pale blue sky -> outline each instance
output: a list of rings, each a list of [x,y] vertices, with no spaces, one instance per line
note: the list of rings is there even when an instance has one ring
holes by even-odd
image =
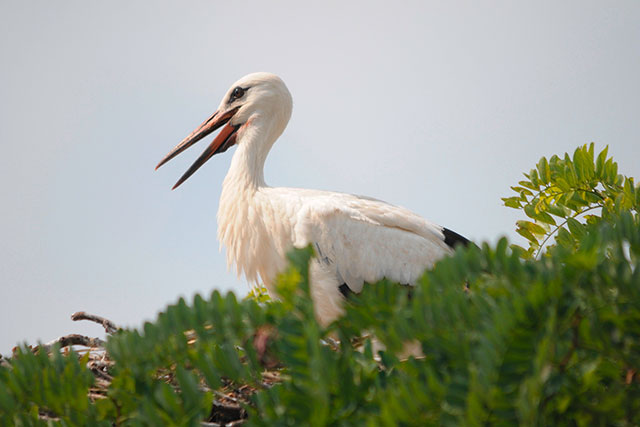
[[[267,161],[265,176],[270,185],[297,186],[364,194],[401,205],[479,242],[514,235],[515,212],[502,206],[500,199],[541,156],[572,151],[577,145],[595,141],[599,150],[607,144],[625,174],[640,177],[640,3],[634,2],[394,2],[325,2],[312,6],[299,1],[247,2],[165,2],[3,1],[0,5],[0,117],[2,204],[0,215],[0,353],[6,353],[19,341],[50,340],[69,332],[101,335],[100,327],[70,322],[70,314],[81,309],[106,316],[122,325],[138,326],[179,297],[221,289],[247,293],[247,284],[226,269],[224,254],[218,252],[215,217],[221,185],[232,154],[216,156],[175,192],[169,189],[208,143],[202,143],[154,173],[154,166],[168,151],[215,109],[230,84],[251,71],[274,71],[286,81],[295,101],[292,120]]]

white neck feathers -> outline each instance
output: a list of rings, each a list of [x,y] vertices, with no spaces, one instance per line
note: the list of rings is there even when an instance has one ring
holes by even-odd
[[[237,148],[233,156],[230,168],[224,180],[218,212],[218,237],[220,244],[227,247],[227,265],[236,264],[239,275],[242,271],[250,282],[258,283],[258,276],[265,282],[273,275],[278,263],[267,255],[273,252],[270,248],[264,246],[271,246],[270,231],[264,225],[263,216],[265,215],[264,208],[257,199],[256,194],[261,188],[266,187],[263,169],[266,158],[271,147],[282,131],[272,125],[273,121],[265,120],[256,113],[238,132]],[[255,262],[262,257],[264,262]]]

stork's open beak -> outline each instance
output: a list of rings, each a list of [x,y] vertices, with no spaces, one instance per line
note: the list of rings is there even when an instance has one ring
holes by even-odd
[[[156,171],[161,166],[200,140],[224,125],[227,124],[207,148],[177,182],[172,189],[176,188],[186,180],[208,160],[214,155],[225,151],[230,147],[234,145],[236,141],[236,133],[240,126],[234,126],[228,123],[240,107],[237,107],[222,113],[218,110],[182,141],[163,158],[156,167]]]

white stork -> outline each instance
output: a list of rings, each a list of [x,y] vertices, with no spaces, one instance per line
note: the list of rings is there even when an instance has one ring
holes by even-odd
[[[414,284],[423,272],[443,256],[450,253],[456,243],[468,244],[467,239],[447,229],[432,223],[410,211],[372,198],[341,193],[305,189],[269,187],[264,181],[263,166],[271,147],[284,130],[292,114],[292,96],[279,76],[268,73],[254,73],[237,80],[224,96],[216,112],[174,148],[158,165],[156,169],[207,135],[224,126],[218,135],[175,185],[174,190],[215,154],[222,153],[232,146],[238,145],[224,181],[217,215],[219,240],[227,249],[227,263],[236,265],[238,274],[243,273],[250,282],[257,284],[261,279],[270,294],[274,295],[274,279],[287,265],[286,254],[292,248],[313,245],[317,255],[310,265],[311,292],[318,321],[324,326],[342,314],[344,298],[351,292],[360,292],[364,282],[373,283],[383,278],[405,284]]]

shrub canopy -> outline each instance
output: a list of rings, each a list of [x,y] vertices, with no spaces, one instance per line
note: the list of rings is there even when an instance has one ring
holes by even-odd
[[[453,255],[442,260],[411,290],[383,280],[349,299],[344,317],[323,329],[315,320],[309,290],[307,265],[313,254],[311,247],[290,253],[290,268],[277,280],[281,299],[272,301],[259,294],[239,301],[233,293],[222,295],[215,290],[207,299],[197,294],[189,304],[182,299],[138,330],[123,330],[109,337],[105,347],[113,364],[107,398],[93,399],[88,393],[96,380],[85,366],[87,356],[40,351],[36,354],[24,346],[0,367],[0,424],[35,424],[48,417],[66,425],[111,424],[196,425],[212,417],[212,402],[220,397],[220,388],[251,389],[250,401],[243,403],[248,425],[484,425],[488,424],[559,425],[640,425],[640,222],[638,216],[640,192],[631,179],[617,174],[617,165],[604,150],[596,157],[593,144],[578,148],[572,156],[543,158],[513,190],[518,194],[504,199],[505,205],[522,210],[527,218],[517,223],[517,231],[528,240],[528,248],[515,246],[502,239],[494,246],[458,248]],[[407,342],[419,342],[425,357],[403,359],[397,356]]]

